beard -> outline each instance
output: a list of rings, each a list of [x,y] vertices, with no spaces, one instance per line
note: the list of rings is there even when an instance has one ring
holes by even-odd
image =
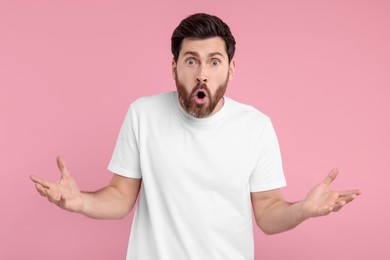
[[[222,84],[218,86],[218,87],[214,94],[212,94],[206,83],[199,83],[192,89],[190,93],[188,93],[183,83],[179,81],[176,74],[175,78],[177,90],[178,91],[179,101],[183,109],[190,115],[197,118],[204,118],[209,116],[214,110],[225,94],[228,82],[228,76]],[[207,93],[206,96],[207,100],[203,103],[195,102],[195,96],[198,91],[203,91]]]

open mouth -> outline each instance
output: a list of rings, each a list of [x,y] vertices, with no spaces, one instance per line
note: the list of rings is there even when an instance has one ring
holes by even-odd
[[[207,100],[207,93],[204,89],[201,89],[197,90],[194,94],[194,98],[196,103],[200,104],[204,104]]]
[[[197,94],[197,97],[200,99],[202,99],[206,97],[206,95],[203,91],[199,91]]]

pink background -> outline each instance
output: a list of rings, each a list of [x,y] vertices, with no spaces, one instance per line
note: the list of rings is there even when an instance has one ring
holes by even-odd
[[[175,89],[171,74],[170,34],[181,19],[190,14],[201,11],[218,15],[229,24],[237,40],[236,75],[229,87],[228,95],[237,100],[254,106],[271,116],[280,140],[288,186],[282,191],[291,202],[300,199],[336,165],[342,173],[333,185],[334,189],[361,188],[364,194],[337,214],[310,220],[294,230],[274,236],[265,236],[256,228],[256,259],[388,259],[390,224],[389,192],[390,102],[390,2],[386,1],[192,1],[86,1],[34,1],[0,0],[0,160],[1,164],[0,215],[0,259],[124,259],[132,217],[117,221],[97,221],[60,210],[40,197],[29,179],[31,173],[53,180],[59,176],[55,163],[55,155],[62,154],[74,176],[83,190],[94,190],[106,184],[111,176],[106,169],[127,107],[137,97]]]

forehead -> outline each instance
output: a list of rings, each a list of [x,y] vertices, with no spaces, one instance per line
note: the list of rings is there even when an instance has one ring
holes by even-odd
[[[223,56],[227,58],[227,54],[224,40],[220,37],[210,37],[212,38],[203,39],[187,38],[183,39],[179,56],[179,58],[187,53],[196,53],[200,56],[207,56],[212,53],[219,53]]]

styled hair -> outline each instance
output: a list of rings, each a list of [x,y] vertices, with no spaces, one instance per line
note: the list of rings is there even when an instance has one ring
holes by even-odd
[[[216,16],[211,15],[203,13],[197,13],[192,15],[191,15],[181,21],[174,31],[171,38],[171,49],[173,56],[175,62],[177,62],[181,48],[182,42],[184,38],[205,39],[213,37],[220,37],[224,40],[229,62],[231,61],[234,55],[235,51],[235,46],[236,42],[232,34],[228,25],[224,23],[221,19]]]

